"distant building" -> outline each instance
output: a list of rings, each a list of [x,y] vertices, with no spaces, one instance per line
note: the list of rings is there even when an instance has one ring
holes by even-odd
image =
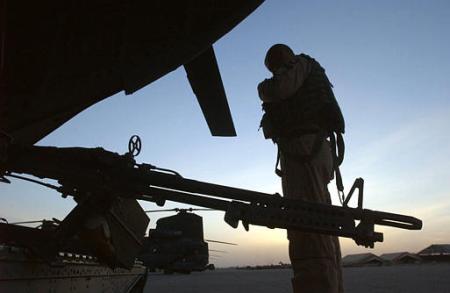
[[[392,265],[399,264],[407,264],[420,263],[422,259],[418,256],[414,254],[407,252],[398,252],[396,253],[389,253],[383,254],[379,257],[387,264],[394,264]]]
[[[450,244],[433,244],[419,252],[418,255],[425,261],[450,262]]]
[[[342,265],[345,267],[369,266],[379,266],[383,265],[383,260],[379,257],[374,254],[370,253],[365,253],[361,254],[357,254],[349,255],[345,256],[342,260]]]

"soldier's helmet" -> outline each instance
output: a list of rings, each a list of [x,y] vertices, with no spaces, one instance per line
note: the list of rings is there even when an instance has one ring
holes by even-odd
[[[269,48],[269,49],[266,54],[265,61],[264,60],[265,65],[269,71],[274,72],[278,69],[285,64],[289,63],[291,61],[295,58],[295,55],[292,49],[288,46],[284,44],[276,44]]]

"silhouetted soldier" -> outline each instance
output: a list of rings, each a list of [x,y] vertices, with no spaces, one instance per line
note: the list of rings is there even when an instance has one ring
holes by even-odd
[[[340,187],[342,186],[338,166],[341,162],[343,153],[338,156],[336,153],[335,132],[338,138],[338,145],[343,146],[342,134],[344,130],[344,121],[340,110],[332,91],[332,86],[319,63],[307,55],[295,55],[287,45],[277,44],[268,50],[265,60],[266,67],[273,73],[273,77],[265,80],[258,85],[258,91],[265,113],[261,122],[265,137],[270,138],[278,145],[278,159],[281,163],[281,170],[276,169],[277,174],[281,177],[284,197],[328,204],[332,204],[327,187],[335,170]],[[289,253],[294,273],[292,281],[294,292],[323,293],[334,292],[343,292],[341,269],[341,255],[338,237],[288,230]],[[343,187],[337,188],[342,191]]]

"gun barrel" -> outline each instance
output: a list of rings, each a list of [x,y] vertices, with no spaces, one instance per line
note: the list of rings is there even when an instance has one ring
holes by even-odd
[[[261,201],[229,201],[210,197],[200,194],[194,194],[172,189],[168,189],[157,187],[149,187],[142,191],[144,195],[138,199],[156,202],[168,200],[225,211],[225,221],[236,229],[240,220],[247,230],[250,224],[264,226],[271,228],[293,229],[308,232],[339,236],[353,239],[359,244],[373,247],[374,242],[383,241],[383,235],[374,231],[375,224],[413,230],[419,230],[422,226],[422,221],[413,217],[383,212],[372,211],[365,209],[345,207],[287,199],[278,197],[265,198]],[[355,220],[361,220],[357,226]]]
[[[204,197],[179,191],[163,189],[164,188],[149,187],[143,190],[143,196],[136,198],[138,199],[155,202],[163,202],[166,200],[178,202],[186,204],[204,207],[223,211],[227,211],[230,202],[229,201],[211,198]]]
[[[422,221],[414,217],[403,215],[391,213],[377,211],[365,210],[367,215],[369,212],[374,219],[374,223],[378,225],[389,226],[403,229],[414,230],[420,230],[422,227]]]
[[[210,183],[184,178],[176,175],[164,173],[156,171],[149,171],[145,173],[145,179],[151,184],[149,185],[183,191],[191,193],[203,194],[205,195],[248,202],[273,199],[276,195],[260,192],[237,188],[216,184]]]
[[[152,186],[157,186],[186,192],[235,200],[252,203],[267,203],[272,204],[278,200],[278,205],[282,206],[291,201],[275,195],[210,183],[189,179],[174,175],[154,171],[150,171],[148,176]],[[422,222],[418,219],[413,217],[391,213],[375,211],[365,209],[345,207],[333,206],[334,208],[344,213],[350,213],[355,220],[372,220],[375,224],[413,230],[417,230],[422,228]],[[162,189],[158,189],[159,194],[163,194],[169,198],[175,196],[167,191],[162,191]],[[224,210],[223,208],[207,206],[209,207]],[[197,205],[201,206],[202,200],[200,200]],[[322,207],[328,207],[328,205],[318,205]],[[196,204],[191,202],[188,204]],[[208,201],[213,205],[211,201]]]

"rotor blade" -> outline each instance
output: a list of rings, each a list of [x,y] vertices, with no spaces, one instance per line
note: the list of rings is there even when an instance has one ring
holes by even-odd
[[[187,209],[190,211],[219,211],[221,210],[206,208],[195,208],[191,209]]]
[[[204,208],[189,208],[185,209],[181,208],[174,208],[172,209],[168,209],[150,210],[143,211],[146,213],[163,212],[169,212],[173,211],[176,212],[185,211],[189,212],[196,211],[220,211],[216,209]]]
[[[201,108],[209,128],[213,136],[236,136],[236,132],[234,126],[227,99],[214,51],[212,46],[192,60],[184,65],[187,75],[189,81],[194,93],[196,96]]]
[[[219,250],[209,249],[210,252],[227,253],[229,253],[227,251]]]
[[[162,212],[167,212],[176,211],[179,209],[161,209],[157,210],[146,210],[143,212],[147,213]]]
[[[18,222],[8,223],[13,225],[26,224],[41,223],[47,220],[35,220],[33,221],[26,221]]]
[[[239,244],[226,242],[214,240],[205,239],[206,242],[218,243],[223,244],[232,245],[236,246]]]

